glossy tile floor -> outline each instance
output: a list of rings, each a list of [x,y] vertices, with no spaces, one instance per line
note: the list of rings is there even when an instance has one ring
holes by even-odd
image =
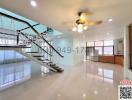
[[[14,65],[12,65],[0,66],[0,100],[117,100],[118,88],[119,81],[123,79],[123,68],[122,66],[104,63],[101,63],[89,62],[88,61],[76,66],[70,67],[65,66],[65,72],[61,74],[49,73],[48,70],[43,67],[40,66],[35,63],[31,62],[18,63]]]

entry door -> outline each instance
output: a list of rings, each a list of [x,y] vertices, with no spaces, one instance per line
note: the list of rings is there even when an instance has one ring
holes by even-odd
[[[89,60],[90,60],[91,56],[92,58],[95,51],[95,48],[93,47],[86,47],[86,59]]]

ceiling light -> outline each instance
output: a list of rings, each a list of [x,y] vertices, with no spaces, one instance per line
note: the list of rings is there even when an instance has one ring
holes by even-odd
[[[114,20],[111,18],[107,20],[110,22],[112,22]]]
[[[57,94],[58,97],[61,97],[61,94]]]
[[[82,29],[78,29],[78,32],[81,33],[84,31]]]
[[[87,30],[88,28],[88,26],[84,26],[84,28],[82,29]]]
[[[96,89],[94,92],[95,95],[98,95],[98,91]]]
[[[36,7],[37,5],[36,1],[35,0],[31,0],[31,2],[30,2],[33,7]]]
[[[82,96],[85,100],[86,97],[86,94],[84,93],[83,92]]]
[[[79,30],[78,28],[78,32],[81,33],[83,32],[83,30]]]
[[[72,31],[76,32],[77,30],[77,28],[75,27],[71,29],[73,30]]]
[[[78,27],[78,32],[81,32],[79,33],[83,32],[83,25],[82,24],[78,24],[77,29]]]

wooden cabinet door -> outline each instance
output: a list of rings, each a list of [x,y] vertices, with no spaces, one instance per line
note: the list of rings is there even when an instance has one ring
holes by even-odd
[[[130,69],[132,69],[132,24],[130,25],[129,26],[129,52],[130,64]]]

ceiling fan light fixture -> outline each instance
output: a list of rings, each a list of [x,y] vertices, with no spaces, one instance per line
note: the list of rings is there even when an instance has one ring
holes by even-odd
[[[73,32],[76,32],[77,30],[76,26],[75,28],[74,26],[72,29]]]
[[[83,29],[86,30],[88,29],[88,26],[84,26]]]
[[[81,33],[84,31],[82,29],[78,29],[78,32]]]
[[[86,20],[86,18],[85,14],[82,13],[80,17],[80,21],[83,22],[87,21]]]
[[[78,24],[77,29],[79,30],[77,30],[79,33],[83,32],[83,24]]]

